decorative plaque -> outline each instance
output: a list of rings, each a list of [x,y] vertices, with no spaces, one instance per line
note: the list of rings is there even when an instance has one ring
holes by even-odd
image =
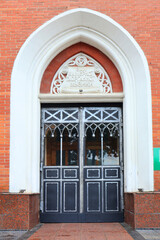
[[[112,86],[108,75],[101,65],[96,61],[92,58],[83,53],[79,53],[68,60],[61,66],[55,75],[52,82],[51,87],[51,93],[54,94],[67,94],[71,93],[75,94],[80,93],[78,94],[89,93],[111,93],[112,91]]]

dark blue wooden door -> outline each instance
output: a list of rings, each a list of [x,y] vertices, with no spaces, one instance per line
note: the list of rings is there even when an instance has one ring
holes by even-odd
[[[41,222],[100,222],[123,221],[123,194],[122,165],[122,154],[121,117],[121,109],[113,107],[111,108],[103,107],[99,108],[95,107],[78,107],[74,108],[46,108],[42,109],[42,136],[41,169],[41,215],[40,213]]]

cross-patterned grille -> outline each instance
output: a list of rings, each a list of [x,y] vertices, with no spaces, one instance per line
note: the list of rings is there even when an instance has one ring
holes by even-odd
[[[79,122],[78,115],[78,109],[76,108],[70,108],[72,109],[67,108],[61,109],[56,108],[54,109],[45,109],[43,113],[44,131],[44,137],[48,134],[52,137],[56,136],[55,135],[55,132],[58,131],[60,135],[60,137],[62,137],[65,130],[68,132],[68,136],[70,137],[74,135],[76,133],[78,137],[78,120]]]
[[[92,132],[93,137],[98,128],[101,133],[102,136],[107,128],[111,136],[116,134],[119,135],[119,127],[120,115],[119,108],[101,108],[93,107],[95,108],[86,107],[88,108],[84,108],[83,115],[83,120],[85,123],[85,136],[89,128]],[[50,132],[52,137],[54,137],[55,131],[58,130],[61,136],[66,128],[68,132],[68,136],[72,136],[72,132],[77,132],[78,135],[79,112],[78,108],[66,108],[60,109],[56,108],[54,109],[45,109],[43,113],[43,120],[45,124],[45,135],[49,130]]]
[[[61,122],[61,123],[70,122],[78,122],[78,109],[76,108],[65,108],[61,109],[55,108],[54,110],[52,109],[45,109],[43,115],[44,113],[44,120],[42,120],[46,123]]]
[[[119,122],[120,118],[119,109],[117,108],[100,108],[94,107],[96,108],[84,108],[84,116],[85,122],[113,122],[111,123],[115,122]]]

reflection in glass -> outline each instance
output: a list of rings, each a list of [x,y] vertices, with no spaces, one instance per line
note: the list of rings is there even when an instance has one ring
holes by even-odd
[[[79,151],[78,153],[79,143],[77,131],[77,127],[74,125],[66,125],[60,124],[58,128],[53,124],[50,128],[46,133],[45,142],[45,166],[61,166],[59,165],[67,166],[78,166],[79,162]],[[112,128],[108,130],[108,125],[102,124],[97,125],[94,123],[90,123],[92,124],[87,124],[85,142],[86,143],[85,150],[85,165],[95,166],[102,165],[119,165],[119,138],[117,130],[111,132]],[[54,130],[51,134],[51,130]]]
[[[102,128],[97,127],[97,130],[95,124],[91,124],[91,126],[87,129],[86,136],[86,142],[85,161],[85,165],[119,165],[119,137],[115,131],[113,135],[108,130],[104,124],[103,126],[104,128],[100,127]],[[106,128],[105,129],[105,130],[102,129]]]
[[[60,134],[58,130],[56,130],[54,134],[54,137],[52,136],[51,131],[49,131],[46,133],[45,142],[45,165],[48,166],[59,166],[60,164]]]
[[[49,130],[47,134],[46,133],[45,144],[45,165],[48,166],[60,166],[61,164],[61,158],[62,160],[62,165],[66,166],[75,165],[73,166],[78,165],[78,138],[76,129],[73,129],[72,134],[69,134],[66,128],[61,135],[58,129],[56,129],[53,136]]]
[[[74,129],[72,132],[71,136],[66,129],[63,134],[63,146],[62,146],[65,157],[65,162],[64,160],[63,165],[67,166],[70,165],[78,165],[78,140],[77,131]]]
[[[101,138],[99,129],[96,130],[95,134],[93,134],[93,133],[90,128],[89,128],[86,133],[86,146],[85,161],[85,165],[101,165]]]
[[[115,135],[116,136],[110,136],[109,132],[107,131],[109,130],[105,130],[104,132],[103,143],[103,165],[119,165],[119,136]]]

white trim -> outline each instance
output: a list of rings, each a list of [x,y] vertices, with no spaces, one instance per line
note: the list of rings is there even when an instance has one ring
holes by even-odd
[[[44,71],[51,60],[60,52],[71,45],[81,41],[91,45],[100,50],[111,59],[119,71],[123,82],[124,93],[125,97],[123,101],[124,139],[124,154],[125,178],[124,185],[125,191],[131,192],[143,187],[144,191],[149,191],[153,190],[153,167],[152,144],[152,124],[151,101],[151,91],[149,69],[145,56],[138,44],[124,28],[110,18],[98,12],[82,8],[68,11],[57,16],[44,24],[30,35],[20,50],[14,63],[11,80],[11,105],[10,156],[10,192],[17,192],[21,189],[26,189],[27,192],[39,192],[39,184],[40,134],[40,102],[38,95],[40,96],[42,102],[46,102],[39,93],[41,79]],[[46,101],[53,102],[63,102],[64,98],[57,100],[49,98]],[[87,101],[93,101],[93,97],[87,96]],[[77,98],[77,102],[84,101],[84,99]],[[107,98],[102,98],[104,102]]]
[[[106,94],[70,94],[39,94],[39,98],[41,103],[53,103],[51,102],[59,103],[63,102],[72,103],[76,101],[77,102],[113,102],[123,102],[124,94],[122,93],[110,93]]]

